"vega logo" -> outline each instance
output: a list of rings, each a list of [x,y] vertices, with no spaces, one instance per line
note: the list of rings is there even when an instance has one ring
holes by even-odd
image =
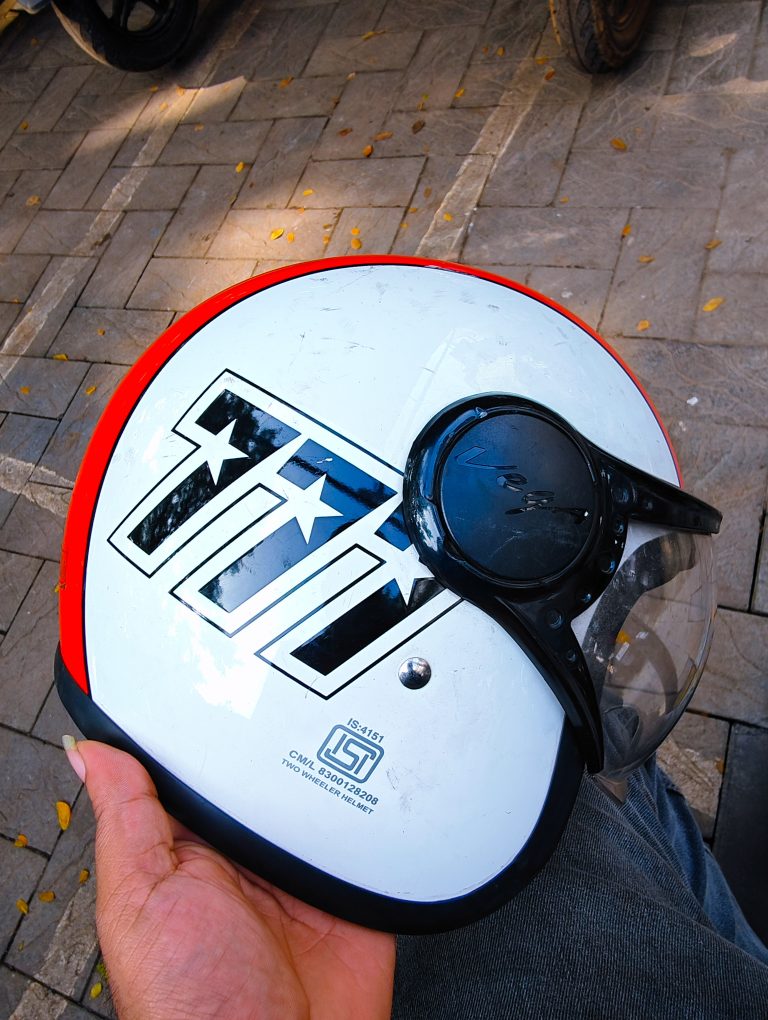
[[[224,372],[200,395],[173,428],[176,463],[157,485],[140,499],[110,535],[110,543],[138,569],[218,630],[251,646],[253,653],[322,698],[329,698],[418,631],[461,601],[441,586],[419,560],[406,534],[402,512],[402,477],[398,471],[300,411],[231,372]]]

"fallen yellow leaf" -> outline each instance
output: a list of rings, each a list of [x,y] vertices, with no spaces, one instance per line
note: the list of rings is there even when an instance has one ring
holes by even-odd
[[[30,124],[26,121],[22,121],[20,125],[20,130],[24,131],[28,130]]]
[[[353,129],[349,127],[347,127],[338,131],[338,137],[345,137],[351,133]]]
[[[371,156],[374,150],[372,145],[368,144],[370,145],[365,146],[362,151],[362,155],[367,158]]]
[[[638,262],[645,264],[651,264],[654,260],[654,256],[648,255],[642,255],[638,257]]]
[[[166,102],[164,101],[160,103],[159,109],[160,111],[164,111],[168,109],[168,105],[170,105]]]
[[[48,903],[53,902],[56,898],[53,890],[46,890],[38,894],[38,898],[43,902]]]
[[[627,144],[623,139],[616,137],[617,138],[612,138],[610,143],[616,150],[621,151],[627,151]]]
[[[101,982],[96,982],[91,988],[89,994],[91,999],[96,999],[101,995],[103,990],[103,986]]]
[[[423,193],[425,198],[427,198],[431,197],[432,191],[432,187],[428,186],[424,188],[424,192]]]
[[[95,385],[91,385],[84,390],[85,394],[89,396],[94,395],[92,394],[96,392],[97,387]]]
[[[279,88],[283,89],[287,87],[291,84],[294,79],[294,76],[289,76],[282,79],[279,83]]]
[[[97,335],[101,336],[105,336],[106,330],[100,327],[97,331]]]
[[[66,831],[70,825],[71,817],[71,809],[68,803],[61,801],[56,801],[56,811],[59,825],[62,831]]]
[[[271,232],[270,236],[270,240],[276,240],[283,236],[284,232],[284,228],[276,228]]]
[[[80,871],[78,879],[79,885],[85,884],[90,877],[90,871],[84,868]]]
[[[404,230],[408,229],[408,225],[407,221],[402,221],[400,225],[400,230]]]
[[[713,239],[708,242],[704,246],[706,250],[712,250],[718,247],[723,242],[719,239]]]
[[[367,32],[361,37],[364,42],[374,37],[385,33],[386,30],[372,30]]]
[[[499,46],[496,51],[496,55],[499,57],[503,57],[505,54],[505,47],[503,46]]]
[[[178,95],[184,95],[186,91],[186,90],[183,86],[177,85],[176,89]]]
[[[39,195],[30,195],[27,199],[25,204],[29,207],[34,207],[41,204],[41,199]]]
[[[555,75],[555,69],[551,68],[547,70],[543,78],[547,81],[551,80]]]
[[[630,235],[631,231],[631,226],[630,224],[626,224],[623,228],[621,234],[622,232],[622,237],[626,237]]]
[[[16,838],[14,842],[14,847],[26,847],[28,844],[28,839],[26,835],[21,832]]]
[[[324,235],[322,241],[323,245],[326,246],[329,244],[331,239],[329,235]]]
[[[235,169],[237,173],[241,173],[244,169],[245,168],[245,164],[243,161],[239,161],[236,166]]]
[[[383,131],[378,133],[374,137],[374,141],[382,141],[387,140],[393,137],[393,131]]]
[[[419,208],[415,206],[411,206],[408,210],[409,213],[412,214],[418,213],[419,209]]]
[[[447,212],[443,214],[443,219],[448,222],[452,221],[453,217],[452,213]]]
[[[425,126],[425,120],[419,119],[412,124],[411,129],[413,134],[419,133]]]
[[[155,93],[160,90],[159,89],[159,85],[155,84],[154,84],[150,86],[149,91],[153,93]]]
[[[455,98],[461,98],[465,93],[465,88],[462,87],[455,92],[454,97]]]
[[[358,227],[352,227],[350,233],[354,236],[359,236],[360,234],[360,228]]]
[[[559,200],[561,204],[567,204],[569,201],[569,197],[567,196],[561,196]]]
[[[196,123],[193,128],[194,132],[202,132],[204,129],[204,124],[202,123]]]
[[[288,243],[293,243],[295,239],[295,235],[293,232],[289,232],[286,236],[286,239]]]
[[[312,188],[306,188],[308,189],[304,189],[303,193],[302,193],[304,197],[314,194],[314,189]]]
[[[636,327],[637,331],[641,332],[647,330],[651,324],[649,320],[642,319],[638,322]]]
[[[24,385],[19,388],[19,392],[23,395],[28,395],[30,392],[30,387],[25,385]]]
[[[16,907],[22,914],[27,915],[29,912],[29,906],[26,900],[19,898],[16,902]]]
[[[354,250],[358,250],[362,248],[362,241],[357,237],[353,237],[350,243],[351,248]]]
[[[549,57],[545,56],[540,56],[535,59],[535,63],[539,65],[543,65],[549,62]]]
[[[68,356],[64,353],[57,353],[52,356],[53,360],[64,361],[68,361]]]
[[[725,299],[724,297],[718,296],[707,301],[702,307],[702,311],[707,312],[714,311],[722,305]]]

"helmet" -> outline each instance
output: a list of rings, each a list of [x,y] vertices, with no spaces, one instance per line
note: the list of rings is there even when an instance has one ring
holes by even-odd
[[[719,513],[683,491],[674,454],[653,406],[630,371],[595,333],[549,300],[499,277],[460,266],[401,257],[352,257],[296,266],[265,274],[212,298],[175,323],[129,371],[95,431],[75,487],[65,535],[61,584],[61,637],[55,672],[61,698],[83,733],[129,750],[146,764],[169,811],[239,862],[312,904],[365,925],[413,933],[465,924],[504,903],[549,859],[568,818],[585,768],[613,788],[654,750],[680,715],[703,669],[714,615],[711,536],[719,526]]]

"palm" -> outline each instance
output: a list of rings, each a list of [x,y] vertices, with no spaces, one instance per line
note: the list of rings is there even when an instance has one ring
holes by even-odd
[[[167,816],[159,804],[147,776],[131,758],[131,769],[140,769],[127,779],[122,763],[122,785],[140,778],[145,789],[131,789],[117,813],[114,783],[109,786],[109,807],[100,811],[99,755],[127,757],[93,743],[80,744],[88,769],[88,785],[100,825],[97,830],[98,927],[120,1020],[174,1020],[178,1018],[287,1019],[295,1017],[374,1018],[389,1016],[394,958],[393,937],[343,922],[301,902],[239,868],[182,829]]]

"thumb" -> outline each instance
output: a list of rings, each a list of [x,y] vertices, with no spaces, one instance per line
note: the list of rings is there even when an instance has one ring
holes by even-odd
[[[108,745],[93,741],[76,742],[70,737],[64,741],[69,762],[86,786],[96,818],[96,863],[100,893],[109,899],[119,889],[121,896],[132,892],[141,893],[173,871],[176,865],[170,820],[159,802],[154,784],[143,766],[131,756]]]

